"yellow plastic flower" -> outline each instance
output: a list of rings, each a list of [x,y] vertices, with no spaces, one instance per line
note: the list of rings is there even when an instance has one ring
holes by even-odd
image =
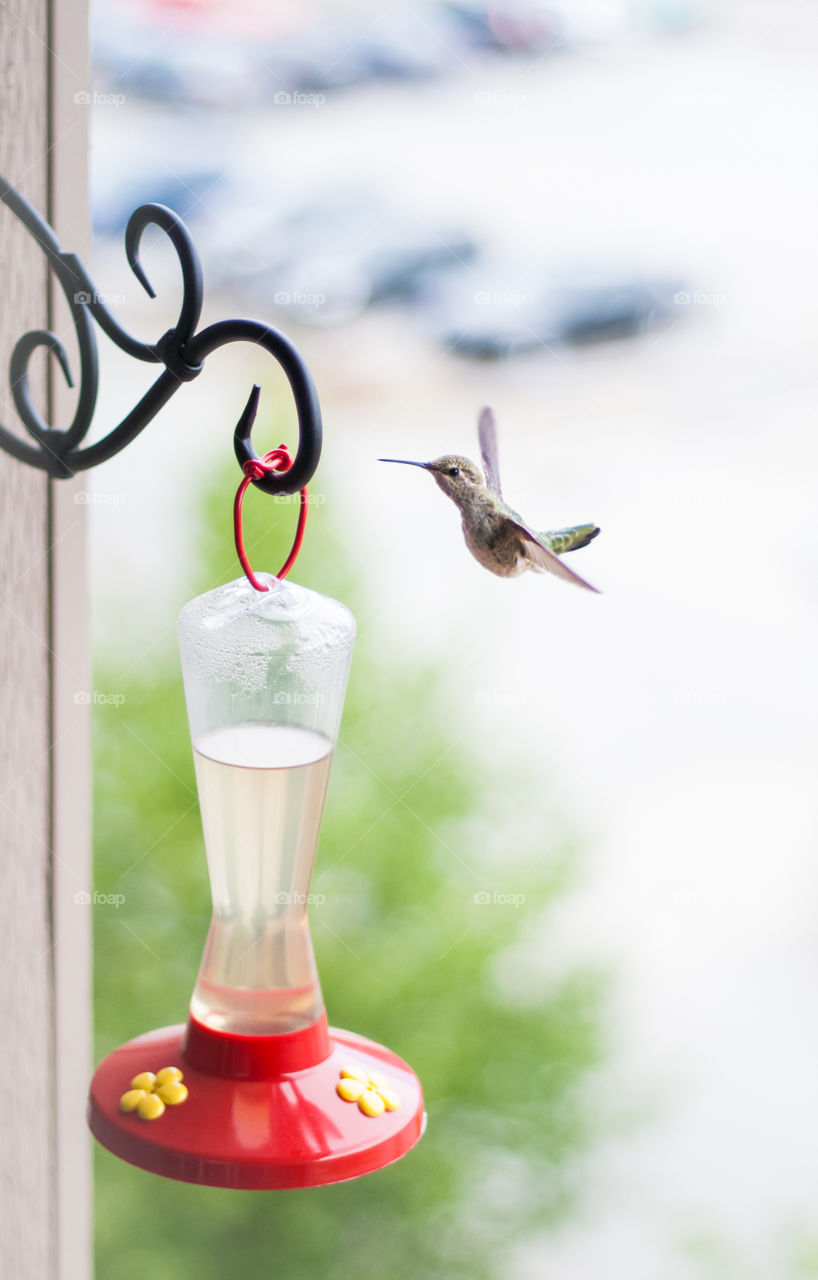
[[[182,1082],[183,1074],[177,1067],[165,1067],[155,1074],[148,1071],[140,1073],[132,1079],[130,1089],[120,1097],[120,1110],[124,1112],[135,1112],[144,1120],[153,1120],[158,1118],[164,1113],[166,1106],[175,1106],[184,1102],[188,1096],[188,1090]]]
[[[401,1106],[400,1095],[391,1087],[387,1079],[378,1073],[369,1071],[357,1064],[350,1064],[341,1069],[339,1082],[336,1086],[336,1094],[345,1101],[356,1103],[363,1114],[375,1118],[387,1111],[395,1111]]]

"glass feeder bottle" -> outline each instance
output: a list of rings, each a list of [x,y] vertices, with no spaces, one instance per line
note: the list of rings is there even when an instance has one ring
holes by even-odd
[[[191,1017],[209,1028],[245,1035],[292,1033],[315,1024],[324,1010],[307,921],[309,889],[333,753],[336,742],[355,633],[353,616],[339,602],[283,583],[261,594],[240,581],[190,602],[181,613],[178,630],[203,829],[213,900],[213,917],[191,1005]]]
[[[307,1187],[353,1178],[397,1160],[420,1139],[425,1121],[420,1083],[411,1068],[393,1052],[359,1034],[328,1028],[308,925],[309,888],[355,635],[353,616],[342,604],[299,586],[259,574],[268,591],[257,591],[243,578],[192,600],[180,613],[178,635],[213,907],[212,918],[186,1023],[142,1035],[113,1051],[97,1069],[91,1087],[88,1123],[106,1148],[143,1169],[198,1184],[249,1189]]]

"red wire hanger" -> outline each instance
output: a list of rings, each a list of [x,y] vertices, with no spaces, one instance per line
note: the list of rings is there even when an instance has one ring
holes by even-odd
[[[282,444],[279,448],[269,452],[259,459],[247,460],[242,466],[244,476],[238,488],[233,505],[233,519],[236,550],[242,568],[252,587],[258,591],[269,591],[270,587],[258,581],[250,565],[244,543],[242,524],[242,510],[245,493],[251,483],[271,472],[285,472],[292,467],[292,459],[286,446]],[[291,569],[300,551],[303,540],[308,508],[308,490],[304,486],[299,492],[299,515],[293,544],[284,564],[275,576],[279,580],[285,579]]]

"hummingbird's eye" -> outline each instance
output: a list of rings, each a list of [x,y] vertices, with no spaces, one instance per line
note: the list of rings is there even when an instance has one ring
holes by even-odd
[[[448,469],[448,474],[453,477],[460,475],[459,467],[454,466]]]

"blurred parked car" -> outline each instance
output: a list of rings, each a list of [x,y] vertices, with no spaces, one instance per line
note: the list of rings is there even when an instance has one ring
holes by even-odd
[[[325,22],[311,25],[267,47],[264,59],[271,72],[267,88],[273,92],[296,88],[306,92],[327,92],[378,80],[412,80],[430,78],[444,74],[459,64],[458,50],[463,44],[463,35],[458,24],[438,7],[403,9],[397,12],[386,10],[362,28],[360,21]]]
[[[429,286],[419,301],[425,324],[443,347],[463,356],[478,359],[506,358],[535,348],[635,336],[660,325],[668,318],[679,283],[649,279],[639,274],[584,268],[552,270],[511,263],[481,263]]]
[[[476,47],[507,52],[528,52],[539,54],[564,48],[574,49],[643,39],[647,36],[673,34],[689,30],[702,20],[704,8],[689,0],[587,0],[444,0],[445,9],[460,26],[463,38]]]
[[[95,64],[107,88],[125,94],[171,102],[218,106],[256,106],[280,93],[333,91],[377,80],[422,79],[441,75],[463,63],[460,54],[468,42],[463,23],[439,5],[429,4],[384,11],[362,23],[359,15],[300,22],[286,30],[247,32],[246,27],[220,21],[217,13],[208,22],[209,6],[191,10],[171,20],[168,6],[98,6],[93,29]]]
[[[445,9],[460,30],[463,39],[478,48],[502,51],[540,51],[559,43],[563,29],[563,20],[554,4],[537,3],[537,0],[515,0],[511,3],[493,3],[489,0],[446,0]]]
[[[120,175],[117,181],[111,182],[110,173],[93,168],[92,195],[92,217],[94,234],[106,236],[118,236],[123,233],[131,213],[140,205],[153,201],[166,205],[188,222],[194,222],[207,214],[207,201],[213,199],[222,179],[219,169],[200,169],[188,170],[180,164],[180,174],[158,168],[148,171]]]
[[[339,323],[361,312],[368,305],[389,300],[409,301],[419,296],[429,282],[461,267],[477,253],[476,243],[460,228],[421,222],[377,193],[358,190],[337,193],[290,211],[239,251],[233,250],[220,267],[233,286],[246,296],[295,315],[302,323]]]
[[[258,57],[258,43],[232,34],[215,24],[213,29],[176,23],[169,28],[167,14],[159,21],[161,11],[133,8],[124,10],[100,5],[95,8],[92,32],[95,70],[106,90],[131,96],[183,104],[188,103],[217,107],[234,107],[260,101],[265,93],[267,70]]]

